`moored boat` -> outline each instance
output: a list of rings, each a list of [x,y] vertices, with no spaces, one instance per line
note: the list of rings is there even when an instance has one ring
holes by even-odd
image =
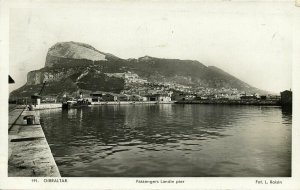
[[[62,108],[64,109],[75,108],[87,106],[92,105],[90,104],[92,103],[87,100],[83,99],[80,99],[76,100],[69,100],[62,103]]]

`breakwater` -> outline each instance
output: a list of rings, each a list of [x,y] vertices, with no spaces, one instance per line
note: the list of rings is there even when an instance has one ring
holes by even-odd
[[[60,103],[45,103],[41,104],[34,106],[33,107],[34,110],[37,110],[50,109],[62,108],[62,104]]]
[[[276,100],[227,100],[217,99],[214,99],[210,100],[192,100],[178,101],[174,103],[181,104],[218,104],[235,105],[260,105],[281,106],[280,101]]]
[[[60,174],[43,131],[39,121],[39,117],[36,111],[28,111],[26,106],[17,106],[13,109],[9,110],[8,135],[8,177],[60,177]]]
[[[171,104],[176,102],[174,101],[169,101],[165,102],[161,101],[103,101],[101,102],[91,102],[91,105],[117,105],[121,104],[124,105],[133,104],[131,105],[138,104]]]

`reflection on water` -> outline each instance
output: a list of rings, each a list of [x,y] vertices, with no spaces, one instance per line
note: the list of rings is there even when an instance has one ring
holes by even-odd
[[[64,111],[58,109],[40,111],[41,122],[52,151],[62,176],[203,176],[291,176],[291,129],[292,117],[291,112],[287,112],[278,107],[240,106],[212,105],[179,105],[163,104],[161,105],[114,105],[89,107]]]
[[[292,122],[292,107],[286,106],[288,107],[282,107],[281,112],[282,110],[282,119],[285,124],[290,124],[291,126]]]

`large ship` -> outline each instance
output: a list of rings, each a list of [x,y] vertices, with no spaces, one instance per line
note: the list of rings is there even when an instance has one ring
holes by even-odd
[[[82,97],[82,93],[80,93],[80,95],[78,99],[66,100],[62,102],[62,108],[64,109],[75,108],[87,106],[91,105],[91,102],[87,100],[89,99],[85,99]]]

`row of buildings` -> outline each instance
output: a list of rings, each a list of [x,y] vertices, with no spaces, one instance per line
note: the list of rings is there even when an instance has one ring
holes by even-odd
[[[263,100],[276,102],[280,101],[281,103],[286,105],[290,105],[292,101],[292,92],[287,90],[282,92],[280,96],[274,95],[262,95],[254,94],[250,95],[246,94],[240,94],[239,99],[230,99],[225,96],[212,95],[204,96],[193,94],[189,94],[180,92],[166,91],[168,92],[160,91],[151,91],[147,94],[119,94],[110,92],[98,91],[88,94],[82,95],[82,94],[77,97],[79,99],[84,99],[92,103],[97,104],[97,102],[121,102],[125,101],[140,102],[151,102],[166,103],[170,103],[174,101],[184,102],[185,101],[213,100],[220,101],[234,100],[255,101],[253,100],[265,101]],[[26,104],[30,102],[37,104],[45,102],[50,103],[57,103],[62,101],[71,100],[75,98],[64,96],[63,99],[53,96],[46,95],[46,96],[38,97],[43,99],[41,100],[36,100],[39,98],[35,98],[31,97],[32,100],[28,99],[22,99],[23,102],[18,102],[21,103]]]
[[[173,100],[171,99],[172,93],[162,93],[150,94],[142,96],[137,94],[130,95],[126,94],[118,94],[109,92],[97,91],[90,94],[90,101],[92,102],[111,101],[147,101],[166,102],[170,102]]]
[[[208,95],[202,96],[204,95],[190,94],[181,92],[165,91],[161,91],[149,90],[147,94],[134,94],[130,95],[126,94],[118,94],[109,92],[97,91],[90,94],[90,101],[92,102],[111,101],[154,101],[161,102],[182,101],[205,100],[215,100],[219,99],[226,100],[266,100],[279,101],[283,95],[279,96],[275,95],[260,95],[256,93],[254,94],[240,94],[236,95],[220,94]],[[287,93],[283,93],[284,95]]]

